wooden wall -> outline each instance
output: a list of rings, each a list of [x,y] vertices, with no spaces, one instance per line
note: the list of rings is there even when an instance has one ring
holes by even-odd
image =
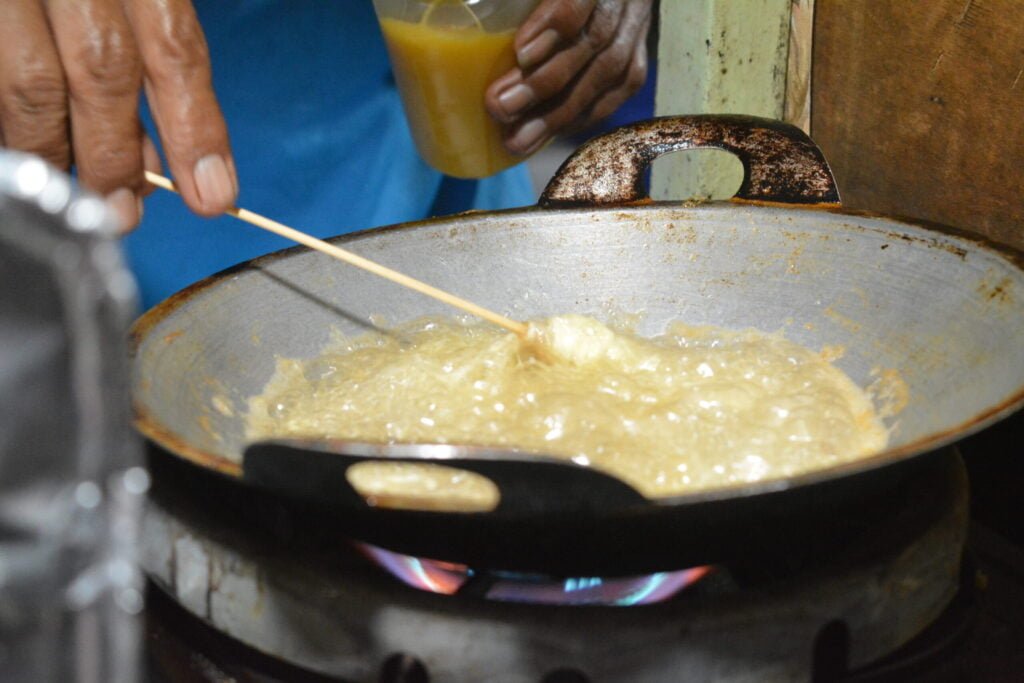
[[[1019,0],[816,0],[813,41],[811,132],[832,166],[846,206],[922,218],[981,232],[998,240],[1024,247],[1024,3]]]
[[[658,115],[701,113],[743,113],[774,118],[782,118],[786,80],[791,0],[661,0],[660,8],[657,88],[655,110]],[[676,153],[657,160],[652,170],[651,193],[655,199],[724,198],[732,196],[742,181],[742,169],[738,161],[726,153],[703,150]]]
[[[811,132],[831,164],[846,206],[927,219],[975,231],[1024,250],[1024,1],[1007,0],[816,0],[813,39]],[[1024,478],[1024,410],[958,445],[965,458],[971,482],[973,519],[1020,544],[1024,544],[1024,518],[1020,502],[1020,486]]]

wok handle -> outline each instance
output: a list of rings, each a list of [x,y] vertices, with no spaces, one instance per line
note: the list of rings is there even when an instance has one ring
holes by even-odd
[[[716,148],[731,152],[743,163],[744,179],[734,199],[792,204],[840,204],[840,198],[833,175],[820,149],[803,131],[792,125],[776,120],[743,115],[691,115],[659,118],[621,127],[587,142],[566,160],[542,193],[539,203],[542,207],[620,205],[640,202],[649,198],[644,186],[644,172],[654,159],[664,154],[687,149]]]
[[[367,509],[368,504],[349,482],[345,474],[350,466],[364,462],[390,462],[432,464],[470,471],[484,476],[496,485],[500,493],[500,501],[493,512],[532,516],[548,514],[597,512],[637,505],[654,504],[624,482],[613,476],[564,460],[443,445],[376,445],[297,440],[276,440],[251,444],[244,453],[243,479],[252,484],[290,498],[317,504],[332,509]]]

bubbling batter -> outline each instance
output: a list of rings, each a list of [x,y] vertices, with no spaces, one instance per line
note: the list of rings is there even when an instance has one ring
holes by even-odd
[[[531,325],[531,344],[497,328],[442,319],[419,320],[386,334],[370,334],[345,340],[316,359],[305,361],[279,359],[276,373],[263,394],[250,400],[249,435],[250,439],[291,436],[397,443],[453,443],[503,447],[563,457],[613,473],[648,497],[664,497],[790,476],[867,456],[885,447],[888,436],[867,395],[819,354],[774,335],[677,324],[664,335],[651,340],[612,330],[591,318],[567,314]],[[382,468],[378,488],[364,470],[358,490],[366,496],[383,495],[388,478]],[[433,473],[422,495],[444,497],[446,485]],[[415,466],[402,466],[398,480],[415,489]],[[451,485],[472,498],[465,476]]]

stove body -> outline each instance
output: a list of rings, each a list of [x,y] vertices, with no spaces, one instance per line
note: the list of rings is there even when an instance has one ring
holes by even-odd
[[[493,681],[501,683],[715,681],[823,681],[885,658],[935,622],[958,593],[967,525],[967,486],[960,457],[946,450],[895,506],[890,528],[837,543],[836,555],[780,575],[773,571],[762,577],[739,576],[728,567],[716,567],[693,585],[661,603],[633,607],[524,604],[487,600],[471,595],[438,595],[406,587],[340,538],[321,533],[279,501],[261,498],[231,483],[158,457],[154,465],[156,485],[143,526],[143,565],[155,584],[185,609],[220,632],[274,658],[333,679],[355,683],[383,681]],[[565,583],[569,600],[574,589],[599,579],[580,576]]]

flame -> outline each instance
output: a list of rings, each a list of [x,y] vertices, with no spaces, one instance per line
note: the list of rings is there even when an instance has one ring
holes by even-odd
[[[407,585],[420,590],[447,595],[455,594],[468,580],[473,573],[464,565],[433,560],[423,560],[389,551],[367,544],[356,544],[358,548],[380,566]]]
[[[708,565],[676,571],[660,572],[641,576],[609,578],[589,577],[555,579],[529,574],[497,573],[485,593],[485,598],[497,601],[560,605],[589,605],[628,606],[652,604],[667,600],[701,579],[712,570]],[[408,586],[424,591],[448,595],[455,594],[477,573],[466,565],[420,558],[404,555],[366,544],[357,544],[364,554]]]

